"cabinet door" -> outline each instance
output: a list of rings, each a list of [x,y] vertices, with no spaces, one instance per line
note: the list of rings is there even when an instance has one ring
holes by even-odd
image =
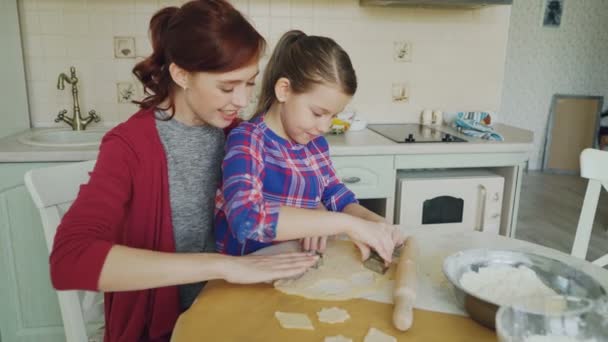
[[[48,263],[48,249],[45,242],[39,214],[32,201],[28,192],[23,183],[24,173],[30,169],[52,165],[51,163],[23,163],[19,164],[0,164],[0,274],[0,327],[2,341],[20,342],[49,341],[65,341],[61,317],[56,294],[50,283]]]
[[[359,199],[376,198],[393,198],[395,190],[395,179],[394,160],[393,156],[342,156],[338,157],[332,157],[332,162],[338,176],[341,180]]]

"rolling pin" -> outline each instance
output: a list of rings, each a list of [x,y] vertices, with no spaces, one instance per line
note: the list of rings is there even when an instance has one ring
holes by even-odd
[[[409,236],[406,241],[402,249],[396,271],[396,278],[394,292],[394,303],[393,322],[396,328],[402,331],[406,331],[412,326],[413,320],[413,310],[416,297],[416,292],[417,274],[416,268],[417,242],[413,236]]]

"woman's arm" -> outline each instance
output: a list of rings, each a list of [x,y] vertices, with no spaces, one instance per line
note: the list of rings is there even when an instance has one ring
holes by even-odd
[[[252,283],[261,282],[298,275],[304,272],[316,262],[317,257],[304,253],[294,253],[269,256],[243,256],[235,257],[226,255],[210,253],[165,253],[114,245],[108,254],[99,278],[98,288],[102,291],[128,291],[184,284],[217,279],[224,279],[233,283]]]

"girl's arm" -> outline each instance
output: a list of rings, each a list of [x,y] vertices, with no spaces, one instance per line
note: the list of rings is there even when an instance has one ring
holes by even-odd
[[[385,218],[366,208],[357,203],[351,203],[346,206],[343,211],[344,213],[361,218],[368,221],[377,222],[387,222]]]

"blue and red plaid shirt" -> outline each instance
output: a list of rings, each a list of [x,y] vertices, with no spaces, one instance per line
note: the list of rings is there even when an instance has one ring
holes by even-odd
[[[248,122],[243,122],[227,136],[226,155],[222,165],[223,175],[222,183],[216,195],[215,224],[216,248],[219,253],[235,255],[248,254],[267,246],[271,245],[276,236],[276,229],[280,207],[285,206],[314,209],[321,203],[330,211],[342,211],[348,204],[357,203],[355,196],[337,177],[330,158],[327,140],[323,136],[319,136],[305,145],[294,143],[279,136],[266,126],[261,115]]]

